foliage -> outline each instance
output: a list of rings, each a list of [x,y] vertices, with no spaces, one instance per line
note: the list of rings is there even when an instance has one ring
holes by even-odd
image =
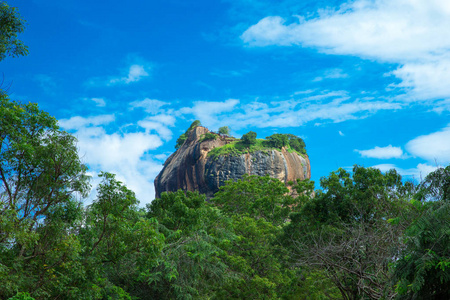
[[[189,127],[186,131],[186,132],[181,135],[180,136],[177,140],[176,143],[175,148],[178,149],[183,145],[187,138],[190,131],[194,129],[196,127],[201,126],[201,122],[199,120],[195,120]]]
[[[8,56],[14,57],[28,55],[28,48],[23,43],[23,42],[17,39],[17,35],[23,31],[25,22],[18,13],[16,8],[10,6],[5,2],[0,2],[0,61],[4,59]]]
[[[225,135],[229,135],[230,133],[230,128],[227,126],[222,126],[224,127],[220,127],[218,132],[220,133],[218,134]]]
[[[209,132],[206,133],[201,135],[199,142],[201,143],[201,142],[209,140],[213,140],[217,139],[218,136],[216,134]]]
[[[91,204],[83,207],[80,198],[85,197],[90,189],[86,166],[79,159],[74,137],[58,128],[57,121],[32,103],[24,104],[12,101],[4,93],[0,95],[0,299],[58,299],[288,299],[445,299],[450,298],[450,166],[436,170],[417,186],[403,181],[394,169],[383,174],[377,169],[354,166],[352,174],[340,169],[321,179],[322,190],[313,192],[314,183],[307,180],[290,183],[290,190],[281,181],[269,177],[245,176],[240,180],[227,182],[209,203],[204,196],[193,192],[164,193],[147,206],[147,211],[139,208],[135,194],[112,174],[105,172],[100,173],[101,183]],[[272,135],[267,141],[259,140],[250,131],[249,140],[237,140],[219,148],[218,153],[246,153],[280,146],[298,152],[304,150],[304,141],[293,135]],[[184,135],[200,124],[196,120]]]
[[[255,219],[263,219],[268,222],[270,222],[277,226],[285,223],[289,215],[292,211],[297,209],[297,203],[295,199],[287,195],[289,191],[281,180],[271,178],[267,175],[263,177],[252,175],[244,175],[242,179],[237,180],[236,182],[230,181],[220,188],[211,202],[220,207],[223,212],[229,215],[239,215],[248,216]]]
[[[249,131],[250,137],[245,135],[239,140],[232,141],[220,147],[216,147],[209,152],[207,155],[216,158],[223,155],[229,155],[238,156],[247,153],[252,153],[257,151],[261,151],[266,152],[271,149],[281,149],[281,145],[279,148],[277,143],[270,142],[274,140],[273,135],[271,141],[260,139],[256,139],[256,133],[252,134],[251,135]],[[288,134],[278,134],[275,136],[281,136],[288,140],[287,149],[290,152],[296,152],[301,155],[305,155],[306,153],[305,144],[302,139],[294,135]],[[255,139],[251,138],[255,136]],[[250,142],[247,140],[250,139]]]
[[[242,143],[248,146],[252,145],[256,143],[256,138],[257,134],[255,132],[251,131],[242,136],[241,139]]]
[[[301,138],[291,134],[274,134],[266,138],[265,143],[266,147],[270,147],[280,149],[283,147],[290,148],[297,152],[301,154],[306,154],[305,145],[304,141]]]
[[[236,140],[226,144],[220,147],[216,147],[208,152],[208,156],[215,158],[223,155],[227,155],[238,156],[247,153],[252,153],[256,151],[267,151],[266,147],[262,145],[262,140],[257,139],[255,143],[251,145],[244,144],[241,140]]]
[[[268,147],[271,147],[280,149],[289,145],[289,139],[287,135],[281,134],[274,134],[266,138],[266,142],[265,142]]]
[[[198,298],[205,299],[213,296],[218,288],[234,275],[223,261],[223,252],[236,237],[229,229],[230,225],[229,219],[225,218],[218,209],[207,204],[204,196],[197,193],[179,191],[172,193],[163,193],[160,199],[155,199],[148,207],[148,217],[157,219],[160,225],[160,231],[164,234],[166,243],[158,260],[154,267],[141,275],[147,283],[148,292],[154,299],[187,299]]]
[[[30,296],[29,293],[17,293],[16,295],[8,299],[9,300],[36,300]]]
[[[393,292],[389,289],[388,280],[390,275],[388,265],[395,253],[397,244],[405,226],[405,220],[400,220],[395,224],[386,220],[396,219],[408,210],[409,203],[405,196],[410,195],[401,180],[401,176],[393,170],[383,174],[377,169],[354,166],[353,171],[353,176],[343,169],[331,173],[329,177],[321,178],[321,185],[324,190],[316,192],[315,198],[305,204],[299,213],[291,214],[291,223],[285,227],[285,243],[291,247],[297,256],[296,263],[308,268],[313,268],[325,273],[339,290],[344,299],[355,299],[365,297],[377,299],[392,296]]]
[[[10,100],[5,94],[0,94],[0,121],[0,174],[1,178],[0,195],[0,283],[0,298],[12,297],[17,291],[33,291],[32,296],[37,299],[47,297],[62,286],[73,271],[67,266],[79,255],[80,246],[72,226],[75,221],[80,218],[82,213],[80,201],[76,199],[76,195],[85,195],[89,189],[88,178],[85,173],[86,168],[79,159],[74,137],[58,129],[57,121],[46,113],[39,110],[36,104],[21,104]]]
[[[86,209],[84,220],[78,229],[83,248],[83,265],[89,271],[88,282],[94,283],[99,288],[99,292],[104,298],[111,297],[115,299],[128,299],[129,295],[140,291],[136,282],[141,273],[151,266],[159,255],[164,243],[164,236],[158,232],[158,223],[153,219],[145,218],[144,214],[137,209],[138,202],[133,192],[127,188],[119,181],[115,180],[115,175],[108,173],[101,173],[102,182],[97,189],[97,198]]]
[[[290,297],[295,295],[300,285],[300,278],[297,274],[298,270],[287,263],[289,255],[288,251],[279,244],[279,237],[281,230],[281,225],[285,223],[290,212],[300,206],[300,198],[295,199],[287,195],[289,191],[281,181],[268,177],[244,176],[244,178],[235,182],[229,181],[220,190],[211,201],[232,219],[232,224],[234,231],[238,238],[232,241],[231,246],[227,252],[226,260],[232,269],[240,275],[233,280],[228,281],[219,292],[220,298],[245,299],[273,299],[283,297]]]
[[[296,136],[291,134],[286,134],[289,140],[289,145],[291,148],[299,153],[304,154],[306,154],[306,147],[305,143],[302,138]]]
[[[432,199],[434,202],[425,202],[421,207],[422,214],[408,228],[406,234],[406,246],[403,250],[400,257],[395,263],[393,279],[399,299],[443,299],[450,298],[450,203],[449,199],[450,166],[439,169],[429,174],[419,188],[418,197]]]

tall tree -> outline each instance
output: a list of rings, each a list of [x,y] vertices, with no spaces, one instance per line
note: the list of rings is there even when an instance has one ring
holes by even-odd
[[[353,176],[347,171],[340,169],[321,180],[322,191],[316,191],[316,197],[304,205],[299,213],[291,214],[291,223],[285,227],[285,236],[287,244],[291,245],[295,253],[295,264],[309,268],[314,268],[326,274],[340,291],[343,299],[359,299],[364,298],[377,299],[393,297],[393,293],[389,286],[390,271],[389,266],[396,252],[398,242],[405,227],[404,220],[396,219],[408,211],[410,191],[412,187],[406,186],[402,183],[400,175],[393,170],[383,174],[377,169],[354,166],[353,171]],[[395,225],[388,220],[399,220]]]
[[[419,201],[415,203],[420,213],[407,230],[404,238],[406,242],[395,264],[393,280],[399,299],[450,299],[450,165],[445,168],[440,168],[429,174],[419,187],[419,192],[416,196]]]
[[[16,8],[10,7],[7,3],[2,1],[0,4],[0,61],[4,59],[8,56],[14,57],[26,55],[28,54],[28,48],[24,45],[22,41],[18,40],[17,37],[19,33],[23,32],[25,21],[21,17],[18,12]]]
[[[231,218],[233,229],[238,238],[232,241],[230,247],[227,251],[226,262],[238,275],[224,284],[218,293],[221,298],[242,299],[271,299],[295,297],[301,285],[300,278],[297,273],[299,270],[288,263],[289,252],[280,243],[280,235],[284,224],[288,219],[289,213],[301,206],[302,197],[294,198],[288,195],[289,190],[280,180],[268,177],[244,176],[241,180],[228,182],[220,190],[211,201],[227,215]]]
[[[223,215],[218,209],[209,205],[205,200],[205,196],[190,191],[186,192],[180,190],[174,193],[163,193],[160,199],[155,199],[148,207],[148,217],[156,219],[159,223],[160,232],[165,235],[165,243],[162,253],[154,267],[145,272],[141,276],[147,284],[140,288],[154,299],[190,299],[194,298],[203,299],[213,298],[218,290],[229,278],[234,276],[233,272],[224,262],[224,253],[235,236],[231,229],[230,220]]]
[[[38,298],[48,298],[52,291],[60,287],[71,271],[69,262],[79,255],[80,246],[73,230],[73,223],[80,218],[82,213],[80,197],[86,195],[90,188],[85,166],[79,158],[75,138],[58,128],[56,119],[39,109],[35,103],[23,104],[12,101],[4,94],[0,94],[0,255],[1,259],[0,286],[0,298],[11,296],[17,291],[28,291]],[[55,268],[61,268],[57,273]]]

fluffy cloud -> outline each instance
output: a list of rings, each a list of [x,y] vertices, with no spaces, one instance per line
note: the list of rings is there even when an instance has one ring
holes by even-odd
[[[267,46],[272,45],[285,46],[298,45],[317,48],[321,51],[328,54],[351,55],[388,62],[401,64],[392,74],[402,80],[398,87],[405,88],[408,92],[406,99],[411,100],[423,100],[450,97],[450,86],[441,79],[450,77],[450,30],[450,3],[446,0],[413,1],[407,0],[356,0],[343,5],[337,10],[321,10],[317,18],[306,20],[300,16],[297,22],[287,23],[285,19],[279,16],[271,16],[264,18],[254,25],[250,27],[241,35],[241,39],[249,46]]]
[[[93,126],[101,125],[105,125],[110,123],[114,121],[115,120],[115,116],[111,114],[107,114],[109,115],[100,115],[96,116],[88,117],[75,116],[68,119],[63,119],[59,120],[59,125],[65,129],[70,130],[82,128],[88,126],[95,125]]]
[[[450,125],[445,128],[437,132],[432,133],[427,135],[423,135],[416,138],[408,142],[406,146],[407,151],[413,155],[427,160],[431,162],[436,162],[439,164],[446,165],[450,163]]]
[[[226,113],[231,111],[235,111],[240,101],[236,99],[229,99],[223,102],[205,101],[196,101],[192,107],[186,107],[182,108],[177,112],[180,114],[192,114],[197,119],[201,119],[203,125],[213,127],[217,127],[217,125],[220,125],[220,119],[226,118]]]
[[[128,71],[128,75],[123,77],[110,79],[109,82],[111,84],[123,83],[128,84],[132,82],[136,82],[140,80],[145,77],[146,77],[150,76],[146,69],[149,69],[142,65],[134,64],[130,66]]]
[[[162,168],[159,159],[156,162],[148,152],[161,146],[162,142],[161,138],[167,138],[171,136],[171,132],[166,132],[161,124],[155,121],[153,125],[159,135],[150,133],[149,130],[142,132],[108,133],[104,127],[115,119],[113,115],[101,115],[103,116],[84,117],[78,116],[65,120],[61,120],[60,124],[64,129],[69,130],[77,137],[80,156],[85,163],[89,165],[91,173],[95,175],[101,171],[105,171],[117,174],[118,179],[124,182],[129,188],[135,192],[142,205],[151,201],[154,197],[154,193],[153,180]],[[99,180],[94,180],[94,186]]]
[[[394,147],[391,145],[384,147],[380,147],[376,146],[375,148],[367,150],[354,150],[361,154],[361,156],[371,158],[385,159],[396,158],[403,158],[405,157],[403,151],[400,147]]]

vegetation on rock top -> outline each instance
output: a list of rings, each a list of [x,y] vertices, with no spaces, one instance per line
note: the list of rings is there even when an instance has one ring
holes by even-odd
[[[304,157],[306,154],[305,143],[301,138],[291,134],[274,134],[264,139],[257,139],[255,132],[250,131],[249,133],[243,135],[241,139],[236,139],[225,145],[212,149],[207,155],[216,158],[223,155],[227,155],[238,156],[247,153],[253,153],[257,151],[267,152],[269,150],[280,150],[284,148],[290,153],[294,152]]]
[[[186,131],[186,132],[181,135],[180,136],[177,140],[176,143],[175,148],[178,149],[183,145],[186,140],[188,136],[190,131],[191,131],[195,128],[199,126],[201,126],[201,122],[199,120],[195,120],[189,127]]]

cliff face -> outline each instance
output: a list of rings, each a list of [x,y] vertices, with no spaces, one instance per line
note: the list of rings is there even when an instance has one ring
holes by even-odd
[[[209,152],[214,148],[223,146],[232,141],[228,138],[220,137],[214,140],[199,142],[203,134],[209,133],[207,128],[199,126],[190,132],[186,141],[179,149],[166,160],[163,169],[155,179],[156,197],[160,197],[161,193],[167,191],[175,191],[179,189],[195,191],[205,194],[208,198],[213,196],[224,182],[231,179],[236,180],[241,178],[245,174],[264,176],[268,174],[271,178],[277,178],[285,183],[299,179],[309,179],[311,175],[309,157],[305,158],[294,152],[290,153],[285,150],[276,150],[268,149],[264,151],[257,151],[236,156],[230,155],[223,155],[216,157],[208,156]]]

